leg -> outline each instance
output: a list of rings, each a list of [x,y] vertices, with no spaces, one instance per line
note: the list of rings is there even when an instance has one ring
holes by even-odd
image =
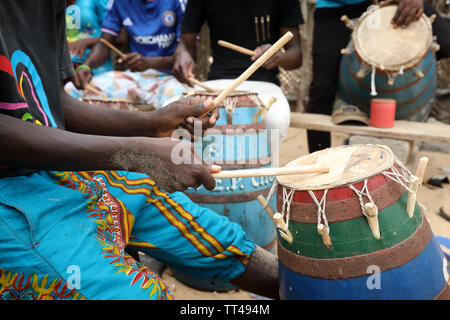
[[[249,263],[243,274],[231,281],[231,283],[242,289],[273,299],[280,299],[279,294],[278,264],[278,260],[276,256],[268,251],[256,246],[254,253],[251,255]]]
[[[313,79],[310,87],[309,96],[309,102],[306,108],[306,112],[313,113],[330,115],[332,111],[332,107],[335,100],[341,55],[340,50],[346,47],[350,39],[351,32],[340,19],[342,15],[346,15],[351,19],[359,17],[366,9],[370,4],[370,2],[365,2],[355,5],[336,8],[317,8],[314,14],[313,57]],[[309,153],[330,147],[331,143],[331,134],[327,132],[307,130]]]
[[[230,281],[244,289],[258,294],[273,297],[278,297],[278,277],[276,257],[255,246],[238,224],[230,222],[226,217],[219,215],[208,209],[200,207],[191,201],[185,194],[180,192],[168,193],[158,188],[147,175],[121,172],[101,172],[92,174],[92,178],[101,178],[115,188],[110,188],[112,194],[123,201],[124,205],[132,212],[135,219],[132,232],[128,246],[133,247],[160,261],[174,269],[193,277],[201,279],[214,279],[222,281]]]
[[[0,197],[0,299],[49,299],[53,300],[74,299],[116,300],[129,299],[171,299],[165,284],[151,271],[140,265],[125,252],[128,229],[133,220],[133,216],[96,181],[82,181],[69,173],[62,173],[56,177],[47,173],[41,173],[28,176],[0,179],[0,186],[2,190]],[[55,184],[56,180],[60,185]]]
[[[437,60],[444,58],[450,58],[450,26],[439,14],[432,6],[425,2],[424,3],[424,12],[427,16],[431,16],[432,14],[436,14],[436,18],[432,25],[433,30],[433,34],[437,37],[437,42],[440,46],[440,50],[436,52],[436,56]]]

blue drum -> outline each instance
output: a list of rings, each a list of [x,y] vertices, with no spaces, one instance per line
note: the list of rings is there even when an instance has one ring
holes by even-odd
[[[396,119],[419,121],[424,121],[428,118],[435,96],[437,77],[435,52],[439,47],[433,40],[431,24],[431,19],[424,15],[418,20],[412,23],[406,28],[393,28],[391,20],[397,9],[396,5],[380,8],[374,7],[361,16],[355,26],[348,25],[353,28],[352,39],[347,48],[343,50],[344,55],[341,62],[338,84],[338,98],[347,104],[356,106],[370,117],[370,107],[371,99],[396,99]]]
[[[203,137],[194,143],[196,150],[203,158],[205,162],[222,166],[222,170],[231,170],[272,167],[271,147],[271,133],[266,128],[262,117],[265,107],[255,92],[237,91],[227,97],[218,107],[220,115],[215,127],[208,129]],[[212,191],[208,191],[202,186],[196,189],[188,189],[185,193],[196,203],[227,217],[232,221],[241,225],[248,235],[257,245],[273,252],[276,242],[277,233],[273,223],[257,200],[258,195],[267,196],[274,181],[274,177],[255,177],[247,178],[216,179],[216,188]],[[225,291],[236,289],[233,285],[217,281],[213,279],[205,280],[193,278],[175,271],[173,276],[182,282],[194,288],[211,291]],[[191,97],[198,98],[203,100],[209,97],[215,98],[220,92],[195,91]],[[276,204],[276,195],[270,203],[273,208]],[[273,135],[278,138],[278,133]]]

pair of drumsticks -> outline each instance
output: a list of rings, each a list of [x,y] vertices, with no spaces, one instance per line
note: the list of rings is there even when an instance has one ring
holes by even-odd
[[[291,175],[299,174],[316,173],[325,173],[329,171],[329,168],[313,166],[302,166],[297,167],[272,168],[256,169],[251,169],[222,171],[213,175],[216,179],[231,178],[253,177],[268,176]],[[274,44],[263,54],[245,71],[237,78],[214,99],[213,105],[209,110],[202,114],[199,118],[203,118],[216,108],[222,101],[242,83],[247,80],[250,76],[288,42],[293,38],[292,32],[288,32]],[[225,47],[250,55],[254,55],[256,52],[232,44],[225,41],[219,41],[219,44]],[[100,41],[123,58],[125,54],[123,53],[113,45],[101,37]],[[215,91],[215,90],[207,86],[194,78],[190,78],[191,82],[204,88],[209,91]]]

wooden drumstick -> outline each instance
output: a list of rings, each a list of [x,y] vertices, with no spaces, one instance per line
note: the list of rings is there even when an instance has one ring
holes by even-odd
[[[259,68],[268,60],[289,41],[292,39],[293,35],[291,32],[288,32],[285,34],[263,54],[245,71],[236,79],[233,82],[229,87],[225,89],[214,99],[213,106],[207,111],[198,118],[202,118],[212,111],[231,93],[242,83],[245,81]]]
[[[426,157],[422,157],[419,161],[416,171],[415,175],[411,176],[410,180],[410,184],[409,188],[412,190],[408,194],[407,205],[406,209],[408,214],[410,218],[413,218],[416,201],[416,196],[419,186],[422,184],[424,175],[429,159]]]
[[[276,227],[276,228],[280,229],[280,236],[284,239],[289,243],[293,243],[293,238],[291,233],[283,219],[281,214],[279,213],[275,213],[274,211],[268,203],[267,205],[264,196],[260,195],[257,198],[258,201],[265,210],[268,215],[271,219]]]
[[[375,239],[380,239],[381,235],[380,234],[378,218],[378,210],[376,205],[372,202],[369,202],[364,204],[365,211],[367,216],[366,217],[368,221],[368,223],[373,235],[374,235]]]
[[[86,90],[90,91],[98,95],[103,97],[104,98],[108,98],[108,96],[104,93],[99,90],[95,87],[89,83],[86,83],[85,88],[86,86]]]
[[[211,92],[215,92],[216,90],[213,89],[206,85],[200,81],[192,77],[189,77],[189,79],[192,83],[196,84],[201,87],[207,91]]]
[[[329,173],[329,167],[322,167],[310,165],[310,166],[287,167],[279,168],[272,168],[252,169],[232,170],[228,170],[222,171],[218,173],[212,174],[214,178],[218,179],[233,178],[259,177],[270,176],[293,175],[299,174],[322,173]]]
[[[101,38],[100,37],[100,42],[102,42],[104,44],[116,53],[122,58],[126,55],[117,48],[105,39]]]
[[[269,101],[266,107],[262,106],[259,106],[257,111],[253,118],[253,123],[256,123],[262,112],[262,119],[263,121],[267,113],[273,104],[274,103],[275,103],[277,99],[274,97],[272,97]],[[264,108],[264,112],[263,110]]]
[[[269,101],[266,107],[263,111],[262,116],[262,120],[264,120],[267,113],[275,102],[277,101],[276,97],[272,97]]]
[[[247,55],[252,56],[256,54],[256,52],[248,49],[231,43],[226,41],[220,40],[219,39],[218,44],[221,46]]]

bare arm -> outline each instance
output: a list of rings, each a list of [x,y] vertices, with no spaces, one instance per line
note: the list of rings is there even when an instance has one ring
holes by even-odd
[[[190,86],[193,84],[189,81],[189,77],[192,77],[195,64],[196,52],[196,38],[197,34],[193,33],[183,33],[180,42],[177,47],[173,55],[174,59],[173,74],[180,82],[187,84]]]
[[[293,38],[284,46],[285,51],[283,52],[279,51],[270,58],[264,65],[265,68],[269,70],[273,68],[278,67],[282,68],[286,70],[292,70],[298,68],[302,65],[302,51],[301,44],[298,27],[280,27],[280,37],[284,35],[285,33],[290,32],[293,34]],[[256,53],[250,60],[254,61],[259,58],[264,52],[268,50],[271,46],[270,44],[265,44],[255,49]]]

